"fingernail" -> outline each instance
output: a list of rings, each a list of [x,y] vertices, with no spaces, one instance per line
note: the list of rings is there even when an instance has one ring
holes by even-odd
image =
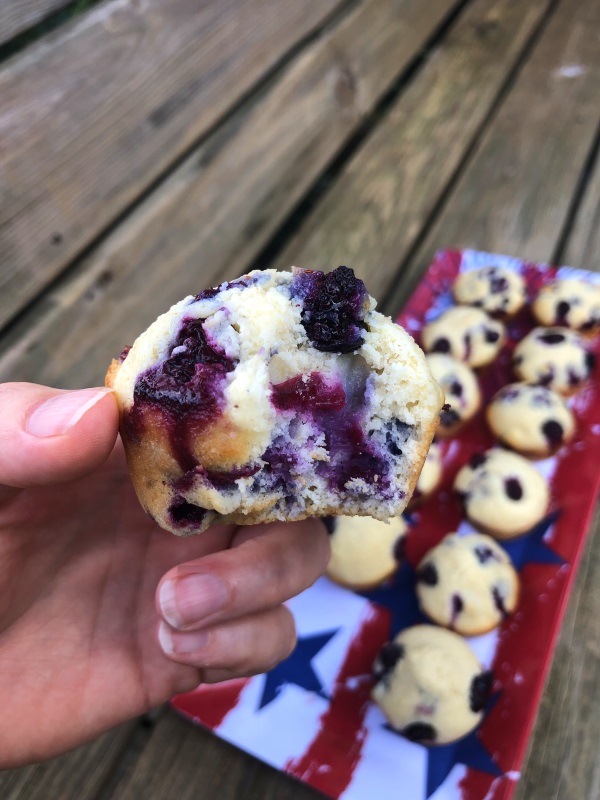
[[[85,390],[69,391],[56,395],[38,406],[29,417],[26,422],[26,430],[34,436],[44,438],[63,434],[79,422],[86,412],[110,392],[110,389],[83,389]]]
[[[194,654],[202,650],[206,645],[208,638],[208,633],[204,631],[197,631],[183,634],[179,633],[174,633],[166,623],[161,621],[158,628],[158,640],[161,648],[166,655],[171,656]]]
[[[225,608],[229,598],[229,594],[226,584],[218,577],[208,574],[189,574],[183,577],[166,580],[160,587],[158,601],[163,615],[173,628],[184,629]]]

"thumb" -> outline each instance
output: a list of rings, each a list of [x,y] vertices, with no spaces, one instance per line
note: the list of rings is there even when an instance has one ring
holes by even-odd
[[[118,429],[118,410],[116,401],[109,389],[95,388],[72,391],[59,390],[28,383],[0,383],[0,484],[17,488],[55,484],[82,477],[104,462],[114,446]]]

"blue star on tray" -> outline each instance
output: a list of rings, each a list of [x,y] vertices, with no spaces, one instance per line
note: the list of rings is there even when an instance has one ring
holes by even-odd
[[[505,540],[500,542],[510,557],[516,569],[520,571],[524,565],[529,563],[542,564],[564,564],[565,560],[552,550],[544,540],[545,536],[558,517],[561,512],[555,511],[546,517],[526,534],[511,540]]]
[[[468,735],[453,743],[426,747],[427,753],[427,777],[425,798],[430,798],[443,783],[455,765],[459,764],[499,777],[505,773],[498,767],[477,736],[477,728]],[[499,695],[495,695],[488,703],[486,710],[486,716],[497,701]],[[402,735],[387,725],[385,726],[391,733]]]
[[[372,590],[360,592],[361,596],[391,611],[390,639],[406,627],[427,622],[426,617],[421,612],[418,605],[415,589],[416,578],[414,569],[405,561],[389,582]]]
[[[266,674],[266,678],[261,699],[258,708],[262,708],[274,700],[285,684],[294,684],[325,698],[327,696],[319,679],[312,666],[312,660],[323,647],[329,642],[339,629],[311,636],[299,637],[296,647],[290,656]]]

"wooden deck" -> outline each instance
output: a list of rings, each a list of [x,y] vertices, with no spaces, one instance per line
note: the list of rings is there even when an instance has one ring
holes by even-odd
[[[469,247],[600,270],[600,0],[277,0],[108,0],[80,3],[63,0],[0,0],[0,380],[28,380],[60,387],[99,385],[111,358],[176,299],[259,266],[353,267],[389,314],[398,311],[438,247]],[[317,794],[178,718],[166,708],[132,722],[57,760],[0,774],[1,800],[191,800],[196,798],[302,800]],[[569,605],[517,796],[518,800],[596,800],[600,793],[600,530],[595,525]]]

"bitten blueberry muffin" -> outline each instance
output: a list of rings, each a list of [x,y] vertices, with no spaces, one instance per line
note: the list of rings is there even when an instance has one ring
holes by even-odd
[[[575,430],[575,421],[573,415],[560,395],[543,386],[530,385],[523,383],[514,383],[503,387],[492,399],[486,410],[487,420],[491,430],[500,441],[509,447],[532,458],[544,458],[550,456],[571,439]]]
[[[473,371],[465,364],[448,355],[437,353],[427,354],[427,361],[433,376],[440,385],[444,393],[449,408],[444,407],[440,415],[440,424],[437,431],[437,436],[442,437],[451,436],[458,432],[468,420],[472,418],[479,408],[481,403],[481,395],[477,379]]]
[[[494,360],[503,343],[505,335],[504,326],[498,321],[493,319],[481,309],[467,306],[456,306],[449,309],[424,327],[422,333],[422,340],[425,351],[448,354],[472,367],[484,366]]]
[[[395,572],[404,555],[404,541],[407,531],[407,525],[402,517],[396,517],[388,521],[383,521],[368,517],[353,517],[342,516],[325,518],[325,523],[330,533],[331,555],[326,574],[335,582],[352,589],[366,589],[374,587],[383,582]]]
[[[538,327],[531,331],[516,347],[513,354],[512,366],[517,378],[525,382],[543,385],[565,396],[573,395],[589,377],[595,365],[595,356],[586,349],[585,343],[581,336],[565,327],[556,327],[544,328]]]
[[[382,710],[393,728],[412,741],[424,744],[445,744],[459,739],[475,728],[482,719],[493,681],[492,673],[483,669],[465,641],[457,634],[445,629],[427,625],[417,625],[403,631],[392,641],[384,645],[374,664],[375,685],[371,696]]]
[[[548,326],[562,326],[588,333],[596,332],[600,327],[600,286],[592,283],[574,278],[556,280],[542,288],[532,304],[532,312],[541,325]]]
[[[417,569],[416,591],[421,610],[435,622],[466,636],[480,635],[496,627],[515,610],[518,601],[519,579],[507,553],[496,541],[487,535],[474,533],[461,536],[455,533],[450,533],[424,557]]]
[[[426,498],[435,491],[440,483],[443,471],[442,456],[441,448],[439,443],[435,441],[431,444],[425,460],[409,505],[410,508]]]
[[[329,273],[301,270],[291,272],[255,271],[241,279],[184,299],[155,321],[109,370],[106,384],[113,387],[120,406],[122,436],[134,485],[143,507],[164,528],[180,535],[199,533],[215,522],[246,524],[340,514],[388,518],[400,514],[411,496],[436,427],[444,399],[425,362],[424,354],[405,331],[375,310],[375,302],[351,270],[342,266]]]
[[[492,316],[508,317],[518,312],[524,304],[526,299],[526,289],[524,280],[519,273],[505,268],[494,266],[490,266],[460,273],[455,282],[453,288],[454,297],[457,303],[474,306],[482,309]]]
[[[530,462],[520,455],[498,448],[493,448],[483,453],[476,454],[460,470],[455,479],[454,488],[463,503],[466,516],[475,527],[499,539],[510,539],[528,531],[544,517],[549,503],[549,491],[545,480]]]

